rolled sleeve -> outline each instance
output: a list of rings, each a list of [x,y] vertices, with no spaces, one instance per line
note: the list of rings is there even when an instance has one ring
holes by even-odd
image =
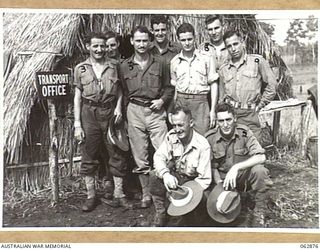
[[[83,88],[81,84],[79,71],[79,69],[80,71],[79,66],[76,66],[74,70],[74,73],[73,86],[78,88],[78,90],[79,88],[82,93],[83,89]]]
[[[199,164],[197,169],[198,175],[195,179],[195,181],[199,183],[204,190],[208,188],[211,183],[212,179],[211,168],[210,152],[211,150],[209,144],[208,147],[207,147],[201,152]]]
[[[262,95],[260,103],[261,105],[259,106],[263,107],[265,106],[273,100],[276,94],[276,89],[278,84],[275,76],[268,62],[263,58],[262,58],[259,67],[263,82],[265,82],[267,85]]]
[[[210,85],[215,82],[218,82],[219,75],[216,70],[216,65],[214,57],[208,57],[208,84]]]
[[[247,134],[247,138],[246,145],[249,152],[250,157],[251,156],[259,154],[264,154],[265,152],[265,151],[260,144],[250,129],[249,131],[248,129]]]
[[[168,164],[171,159],[170,155],[171,149],[168,139],[168,137],[167,135],[165,139],[160,146],[156,151],[153,158],[154,160],[154,166],[156,173],[156,175],[160,178],[162,178],[164,173],[169,172]]]

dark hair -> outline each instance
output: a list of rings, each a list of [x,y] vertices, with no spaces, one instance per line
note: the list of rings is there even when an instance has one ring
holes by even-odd
[[[177,32],[178,33],[176,33],[179,38],[180,33],[181,34],[182,33],[190,32],[194,35],[192,36],[195,36],[195,31],[193,26],[189,23],[183,23],[178,27]]]
[[[118,42],[120,42],[119,39],[118,35],[114,32],[112,31],[108,31],[105,33],[105,37],[106,41],[111,38],[116,38],[114,39]]]
[[[210,24],[216,20],[219,20],[222,25],[222,17],[219,15],[217,15],[213,14],[215,15],[210,15],[206,16],[205,21],[205,23],[206,27],[209,23]]]
[[[95,38],[102,39],[106,40],[106,38],[104,34],[100,32],[92,32],[88,33],[85,37],[85,43],[89,43],[90,44],[92,39]]]
[[[154,14],[156,15],[151,15],[151,27],[152,29],[154,24],[158,24],[162,23],[166,25],[168,25],[168,20],[164,15],[158,14]]]
[[[218,103],[215,109],[216,114],[220,112],[227,112],[233,114],[233,116],[235,116],[235,112],[233,106],[230,105],[230,104],[223,102],[219,103]]]
[[[148,28],[145,26],[136,26],[131,32],[131,37],[133,38],[135,33],[137,32],[146,33],[148,34],[150,40],[152,37],[152,35]]]
[[[234,30],[229,30],[225,32],[223,36],[223,40],[225,43],[226,39],[227,39],[235,35],[241,39],[242,41],[242,36],[238,31]]]
[[[193,119],[192,118],[191,110],[188,108],[184,106],[178,106],[180,105],[176,106],[175,106],[171,112],[172,115],[176,115],[180,112],[182,112],[186,114],[189,118],[189,119]]]

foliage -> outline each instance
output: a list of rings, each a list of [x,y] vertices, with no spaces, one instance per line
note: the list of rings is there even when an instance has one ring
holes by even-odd
[[[273,24],[271,24],[263,22],[259,22],[259,23],[261,27],[266,33],[270,38],[274,35],[275,28]]]

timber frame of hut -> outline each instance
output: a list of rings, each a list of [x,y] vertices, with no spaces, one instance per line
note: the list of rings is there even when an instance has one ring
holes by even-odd
[[[11,182],[27,191],[37,191],[47,186],[49,182],[48,155],[50,145],[48,113],[48,103],[38,98],[35,82],[35,73],[39,71],[60,70],[72,70],[76,64],[82,61],[86,56],[84,41],[85,34],[90,31],[99,31],[103,32],[110,30],[117,32],[121,38],[120,52],[127,57],[133,52],[129,41],[129,35],[132,28],[137,25],[143,25],[150,27],[150,14],[102,14],[16,13],[5,13],[3,30],[5,71],[4,78],[4,157],[5,179]],[[277,98],[284,101],[292,96],[292,78],[288,69],[281,58],[278,48],[270,39],[255,19],[254,15],[241,14],[233,15],[223,15],[225,29],[232,28],[236,29],[242,33],[245,39],[248,53],[262,54],[269,62],[277,76],[279,84],[277,92]],[[70,98],[58,101],[54,101],[56,108],[57,121],[55,125],[57,129],[57,139],[60,176],[76,175],[78,170],[77,164],[72,164],[80,160],[79,149],[73,139],[73,100],[72,92]],[[193,15],[169,14],[171,40],[176,41],[176,29],[183,22],[188,22],[194,25],[198,44],[205,40],[205,28],[204,21],[205,15]]]

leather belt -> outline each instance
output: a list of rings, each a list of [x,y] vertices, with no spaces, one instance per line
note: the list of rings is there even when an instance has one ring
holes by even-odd
[[[144,107],[150,107],[152,103],[151,104],[151,100],[141,100],[134,98],[130,98],[129,101],[130,102],[137,105]]]
[[[254,109],[258,106],[254,103],[244,103],[238,102],[228,98],[226,98],[225,101],[227,103],[234,107],[234,108],[239,109],[243,109],[256,110]]]
[[[84,98],[82,100],[83,104],[85,104],[89,106],[97,107],[106,108],[112,108],[113,104],[113,102],[104,102],[106,103],[97,102]]]
[[[180,97],[188,99],[207,99],[207,94],[189,94],[177,92],[177,96]]]

